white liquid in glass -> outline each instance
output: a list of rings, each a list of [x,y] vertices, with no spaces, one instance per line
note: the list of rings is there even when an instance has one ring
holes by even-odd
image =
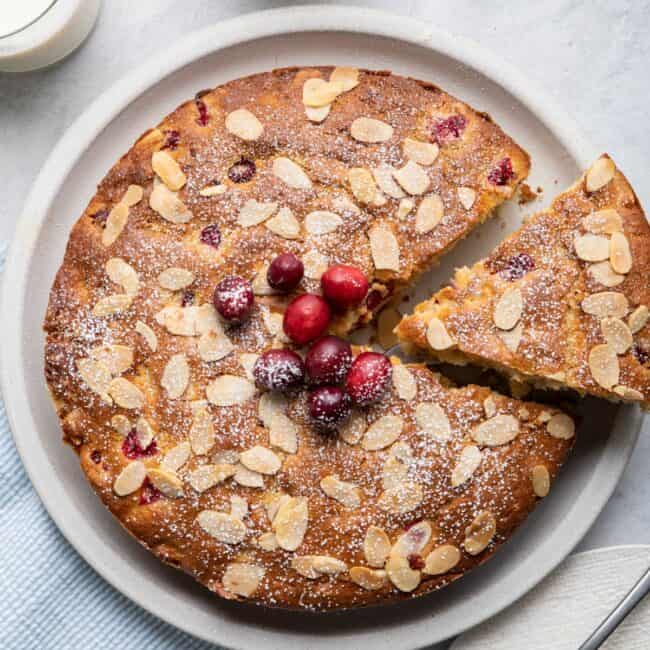
[[[0,38],[7,36],[21,30],[36,20],[48,10],[55,2],[55,0],[0,0]]]

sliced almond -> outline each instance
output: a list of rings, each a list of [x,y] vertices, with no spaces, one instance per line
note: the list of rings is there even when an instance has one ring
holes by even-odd
[[[624,354],[631,346],[633,342],[633,338],[631,330],[625,322],[618,318],[613,318],[609,317],[602,320],[600,324],[603,337],[606,343],[610,345],[617,354]]]
[[[609,183],[614,178],[615,172],[615,166],[612,160],[606,157],[601,157],[591,166],[586,175],[586,188],[587,192],[594,192],[600,189]]]
[[[550,490],[550,475],[547,468],[543,465],[535,465],[531,471],[531,481],[533,489],[535,495],[541,498],[547,496]]]
[[[382,570],[370,569],[366,567],[359,566],[353,567],[349,570],[350,579],[356,584],[369,591],[374,591],[383,588],[387,583],[387,576],[386,572]]]
[[[342,91],[342,85],[336,82],[328,82],[320,78],[310,78],[305,81],[303,88],[302,99],[305,106],[317,108],[330,104],[335,100]]]
[[[133,461],[124,467],[115,480],[113,487],[114,492],[119,496],[126,496],[134,492],[142,486],[146,476],[146,468],[143,462],[137,461]]]
[[[156,335],[154,331],[146,324],[142,321],[138,320],[135,326],[135,331],[142,336],[149,347],[153,352],[157,351],[158,345],[158,340]]]
[[[173,473],[161,469],[149,468],[147,471],[147,476],[155,488],[161,492],[166,496],[170,498],[181,498],[184,494],[183,485],[179,478]]]
[[[262,266],[255,276],[252,282],[252,288],[255,296],[262,296],[273,295],[279,293],[269,285],[267,277],[268,269],[268,263],[267,265]]]
[[[338,215],[332,212],[319,210],[308,213],[305,218],[304,225],[307,232],[317,236],[332,233],[343,223],[343,219]]]
[[[306,556],[297,556],[292,559],[291,567],[306,578],[311,579],[316,579],[324,575],[335,575],[347,571],[347,565],[340,560],[329,556],[319,555],[310,555]]]
[[[495,400],[493,395],[489,395],[483,402],[484,411],[487,418],[491,418],[497,414],[497,408]]]
[[[339,437],[348,444],[353,445],[357,444],[363,436],[367,428],[367,422],[364,413],[357,409],[353,409],[351,414],[347,421],[339,427]]]
[[[498,414],[493,417],[479,424],[472,429],[471,436],[478,444],[490,447],[503,445],[515,439],[519,433],[519,422],[517,418],[510,414]]]
[[[221,483],[236,474],[237,466],[232,464],[224,463],[216,464],[203,465],[192,471],[187,475],[187,479],[191,487],[196,491],[201,493]]]
[[[260,355],[253,353],[243,353],[239,355],[239,361],[246,374],[247,379],[252,382],[255,382],[253,371],[256,362]]]
[[[145,402],[144,395],[137,386],[126,379],[118,376],[111,381],[108,388],[108,392],[118,406],[128,409],[141,409]]]
[[[265,572],[264,568],[253,564],[237,562],[229,564],[223,576],[222,581],[224,589],[233,594],[244,597],[250,597],[255,592],[264,576]]]
[[[408,467],[404,462],[395,456],[389,456],[382,468],[382,487],[386,490],[391,490],[407,480],[408,476]]]
[[[116,344],[107,344],[94,347],[91,349],[90,354],[91,358],[104,365],[112,375],[117,375],[121,374],[127,370],[133,365],[134,359],[134,352],[132,348],[128,346]]]
[[[620,285],[625,280],[625,276],[615,272],[608,260],[606,260],[601,262],[589,265],[588,272],[595,281],[609,288]]]
[[[390,552],[391,548],[390,540],[384,530],[376,526],[372,525],[367,529],[363,544],[364,554],[367,562],[370,566],[379,568],[383,567]]]
[[[128,186],[128,187],[120,202],[124,204],[128,207],[132,207],[141,201],[143,197],[143,189],[140,185],[132,184]]]
[[[475,202],[476,198],[476,192],[472,188],[466,187],[458,187],[458,197],[461,204],[466,210],[470,210],[473,206]]]
[[[95,317],[105,317],[120,313],[128,309],[133,301],[133,297],[128,294],[113,294],[100,299],[95,305],[92,312]]]
[[[573,437],[575,433],[575,424],[572,418],[563,413],[556,413],[547,421],[547,431],[552,437],[565,440]]]
[[[639,305],[630,315],[628,319],[628,324],[631,331],[634,334],[642,330],[647,323],[650,312],[645,305]]]
[[[355,140],[366,143],[375,143],[384,142],[391,139],[393,134],[393,130],[392,126],[382,121],[376,119],[365,117],[359,117],[354,120],[350,127],[350,134]]]
[[[206,395],[211,404],[218,406],[231,406],[243,404],[252,399],[255,393],[255,385],[245,378],[228,374],[224,374],[209,383],[206,389]]]
[[[129,434],[132,429],[132,423],[127,417],[122,414],[117,414],[111,418],[111,425],[120,435],[125,436]]]
[[[238,220],[238,224],[243,227],[251,227],[262,223],[272,216],[277,209],[277,202],[259,202],[254,199],[249,199],[243,205],[239,213]]]
[[[291,497],[281,504],[273,520],[273,526],[279,546],[285,550],[290,551],[295,551],[301,544],[307,529],[309,516],[307,499],[302,497]]]
[[[164,219],[172,223],[179,224],[187,223],[193,218],[193,214],[185,205],[175,192],[170,191],[168,187],[162,184],[155,186],[149,197],[149,201],[150,207]]]
[[[447,544],[436,548],[427,555],[423,572],[430,575],[441,575],[447,573],[459,563],[461,558],[461,551],[455,546]]]
[[[444,350],[453,346],[454,342],[448,332],[443,322],[439,319],[434,317],[430,319],[427,327],[426,336],[427,341],[433,350]]]
[[[178,399],[183,395],[189,383],[190,371],[187,360],[184,354],[175,354],[169,360],[165,366],[160,383],[163,388],[167,391],[167,394],[170,399]]]
[[[211,415],[207,408],[203,407],[196,410],[193,415],[193,419],[189,434],[189,441],[194,453],[200,455],[207,454],[213,447],[216,441],[215,433]]]
[[[108,276],[111,281],[122,286],[125,292],[130,295],[134,295],[138,293],[140,284],[138,275],[134,268],[121,258],[112,258],[107,261],[105,268]]]
[[[395,390],[399,398],[406,401],[411,401],[417,397],[417,383],[413,374],[406,366],[400,364],[393,367],[392,372],[392,379]]]
[[[576,236],[574,243],[576,255],[582,260],[590,262],[597,262],[609,259],[609,252],[610,244],[608,238],[600,235],[596,235],[591,233],[586,233],[588,234]]]
[[[182,466],[186,464],[190,457],[191,453],[190,442],[184,441],[171,448],[164,456],[160,464],[160,468],[168,472],[176,473]]]
[[[274,452],[267,448],[260,445],[256,445],[240,454],[240,462],[248,469],[252,471],[267,475],[274,475],[281,469],[281,460]]]
[[[330,475],[323,478],[320,482],[320,487],[326,495],[348,508],[359,508],[361,503],[361,493],[358,487],[352,483],[340,480],[337,475]]]
[[[289,418],[283,413],[276,413],[271,416],[269,426],[269,441],[271,445],[289,454],[293,454],[297,453],[298,447],[298,426]]]
[[[275,176],[291,188],[298,189],[308,190],[312,188],[312,183],[309,177],[299,165],[290,159],[285,157],[279,157],[274,160],[272,168]]]
[[[178,291],[188,286],[194,282],[194,274],[190,270],[177,267],[169,267],[160,273],[157,280],[162,288],[172,291]]]
[[[423,499],[423,491],[421,485],[412,481],[407,481],[390,489],[385,490],[380,496],[377,502],[377,506],[383,510],[396,515],[405,514],[417,508],[421,503]]]
[[[426,197],[421,201],[416,213],[415,226],[416,233],[424,234],[434,229],[440,222],[444,215],[444,205],[440,196],[435,194]]]
[[[404,423],[401,417],[394,415],[385,415],[373,422],[367,430],[361,442],[361,446],[368,451],[374,451],[382,449],[392,444],[398,438],[402,431]]]
[[[280,415],[284,415],[288,407],[288,403],[285,397],[280,393],[268,391],[262,394],[258,404],[258,414],[260,419],[268,429],[270,428],[274,417]]]
[[[327,104],[320,107],[315,107],[305,106],[305,114],[308,120],[315,123],[321,123],[326,119],[330,112],[331,108],[331,104]]]
[[[259,547],[266,551],[273,551],[279,548],[275,534],[271,532],[266,532],[259,536],[257,540],[257,543]]]
[[[457,487],[469,480],[480,465],[482,458],[482,454],[479,448],[473,445],[470,445],[463,448],[458,462],[452,471],[451,478],[452,487]]]
[[[143,417],[139,417],[136,423],[135,429],[136,431],[136,438],[138,445],[143,449],[147,449],[153,440],[155,433],[148,421]]]
[[[367,204],[373,203],[377,194],[377,187],[372,173],[367,169],[359,167],[355,167],[348,170],[348,180],[353,195],[360,203]]]
[[[282,207],[275,216],[265,222],[265,227],[275,234],[285,239],[294,240],[300,238],[301,229],[300,224],[288,207]]]
[[[395,179],[406,192],[411,195],[420,195],[425,193],[430,187],[430,180],[426,172],[416,163],[410,160],[402,168],[393,171],[393,175]]]
[[[612,234],[616,232],[622,232],[623,228],[623,223],[620,214],[614,209],[604,209],[599,211],[591,213],[583,218],[583,224],[586,230],[595,234]]]
[[[209,198],[211,197],[223,195],[227,192],[228,188],[225,184],[214,184],[213,185],[209,185],[203,188],[199,192],[200,196]]]
[[[218,361],[229,355],[235,348],[232,343],[225,334],[213,331],[209,331],[201,335],[197,344],[199,355],[202,360],[208,362]]]
[[[359,72],[358,68],[341,66],[342,67],[336,67],[331,73],[329,81],[338,85],[342,92],[346,92],[356,87],[359,82]]]
[[[501,330],[497,331],[497,334],[504,344],[512,353],[516,353],[522,338],[523,332],[523,326],[520,321],[512,330]]]
[[[103,362],[87,358],[77,360],[77,368],[81,377],[85,383],[91,390],[99,395],[106,401],[111,403],[111,399],[108,394],[110,384],[112,380],[112,374],[107,366]]]
[[[404,198],[400,200],[396,214],[398,219],[402,220],[414,209],[415,205],[414,201],[409,198]]]
[[[129,215],[129,209],[127,205],[123,203],[118,203],[110,210],[102,235],[102,243],[105,247],[109,247],[117,240],[127,223]]]
[[[418,428],[428,436],[441,441],[445,441],[450,439],[452,434],[450,422],[445,412],[440,405],[433,402],[424,402],[417,405],[415,412],[415,420]]]
[[[490,543],[496,532],[496,521],[494,515],[488,511],[482,511],[465,530],[465,534],[464,547],[466,552],[471,555],[477,555],[483,551]]]
[[[626,274],[631,270],[632,264],[632,257],[628,240],[624,233],[616,232],[611,235],[609,250],[609,260],[611,265],[615,272],[622,274]]]
[[[407,558],[415,554],[420,555],[430,542],[432,536],[433,530],[430,523],[426,520],[422,520],[409,527],[405,532],[400,535],[391,549],[390,556],[397,555]]]
[[[245,487],[258,488],[264,488],[264,478],[262,474],[252,471],[241,465],[239,465],[236,470],[234,477],[235,482]]]
[[[314,248],[303,255],[302,259],[304,267],[304,274],[308,279],[319,280],[328,268],[329,266],[329,258]]]
[[[622,385],[618,385],[613,388],[613,390],[616,394],[627,400],[632,400],[637,401],[645,399],[643,393],[633,388]]]
[[[231,112],[226,116],[225,123],[226,129],[232,134],[246,141],[254,141],[260,138],[263,132],[263,125],[257,117],[247,109],[240,108]]]
[[[513,329],[520,319],[523,311],[523,298],[519,287],[514,287],[505,291],[496,304],[493,313],[493,319],[496,326],[501,330],[509,330]]]
[[[237,544],[242,542],[245,538],[247,534],[247,529],[245,525],[241,520],[234,517],[229,514],[212,510],[202,510],[197,517],[197,522],[202,529],[212,537],[225,544]]]
[[[400,267],[400,250],[398,241],[389,226],[381,224],[377,224],[372,226],[368,233],[374,265],[377,270],[388,270],[398,272]]]
[[[171,155],[165,151],[157,151],[152,154],[151,164],[153,170],[166,186],[170,190],[174,192],[182,188],[187,183],[187,178],[177,161]]]
[[[439,148],[437,144],[406,138],[403,143],[403,151],[405,156],[414,162],[424,166],[429,166],[434,163],[439,153]]]
[[[372,169],[372,173],[377,185],[387,196],[397,199],[403,198],[405,194],[393,177],[393,168],[388,165],[384,165]]]
[[[628,301],[624,294],[617,292],[606,291],[592,294],[583,299],[581,306],[583,311],[600,319],[609,317],[622,318],[626,315],[629,309]]]
[[[411,569],[408,558],[391,554],[385,566],[386,573],[392,584],[401,591],[406,593],[414,591],[420,583],[421,579],[421,571]]]

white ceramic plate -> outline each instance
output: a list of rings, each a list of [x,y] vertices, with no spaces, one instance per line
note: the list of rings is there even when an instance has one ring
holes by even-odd
[[[169,47],[103,94],[75,123],[54,150],[35,183],[19,225],[5,273],[3,304],[4,322],[2,378],[8,413],[22,459],[47,509],[69,541],[96,570],[123,593],[159,617],[202,638],[234,648],[301,649],[372,647],[376,650],[422,647],[459,633],[501,610],[531,588],[564,558],[585,533],[612,494],[639,433],[640,414],[632,408],[617,409],[588,400],[578,448],[551,493],[526,524],[487,565],[441,592],[397,606],[338,614],[320,615],[280,612],[222,602],[185,575],[163,565],[130,538],[100,504],[79,469],[75,455],[61,444],[59,426],[44,385],[41,325],[51,284],[62,257],[69,231],[107,170],[141,133],[196,91],[247,74],[281,66],[332,63],[384,69],[434,82],[491,115],[531,153],[534,164],[530,185],[546,187],[547,198],[570,182],[596,153],[583,145],[574,127],[543,93],[532,88],[527,79],[474,44],[435,30],[419,22],[369,10],[327,6],[284,9],[241,17],[200,31]],[[521,221],[521,210],[513,204],[454,251],[424,282],[422,296],[445,280],[454,266],[470,262],[488,250]]]

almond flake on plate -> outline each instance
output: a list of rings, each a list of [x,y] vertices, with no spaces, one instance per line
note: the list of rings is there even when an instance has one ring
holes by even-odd
[[[377,502],[377,506],[381,509],[392,514],[401,515],[410,512],[418,507],[421,503],[423,499],[423,490],[421,484],[411,481],[407,481],[399,485],[386,490],[381,494]]]
[[[233,464],[224,463],[203,465],[190,472],[187,476],[187,480],[191,487],[197,492],[202,493],[223,482],[236,474],[237,466]]]
[[[107,344],[93,347],[90,351],[90,357],[96,361],[106,366],[112,375],[119,375],[126,371],[133,365],[134,357],[134,352],[132,348],[128,346],[116,344]]]
[[[394,169],[390,166],[385,164],[372,169],[372,173],[377,184],[381,190],[383,192],[391,198],[399,199],[405,197],[405,193],[395,180],[393,176]]]
[[[320,280],[321,277],[329,267],[329,258],[315,249],[310,249],[302,258],[305,277],[315,280]]]
[[[581,260],[591,262],[600,262],[608,259],[610,254],[610,243],[608,238],[604,236],[588,233],[583,235],[578,235],[574,240],[574,246],[576,254]]]
[[[347,421],[339,426],[339,437],[348,444],[353,445],[357,444],[363,436],[367,428],[367,423],[366,418],[363,412],[357,409],[353,409],[351,414]]]
[[[110,402],[112,401],[108,394],[109,387],[112,379],[112,374],[109,369],[104,363],[88,358],[78,359],[76,364],[79,374],[87,386],[94,392],[101,396],[104,401]]]
[[[229,355],[235,348],[226,335],[220,332],[212,331],[208,331],[200,336],[197,346],[200,358],[204,361],[209,362],[219,361]]]
[[[553,437],[559,439],[569,439],[573,437],[575,433],[575,424],[572,418],[563,413],[556,413],[550,417],[547,423],[547,432]]]
[[[610,263],[615,272],[622,274],[626,274],[631,270],[632,264],[632,258],[629,243],[627,237],[622,233],[616,232],[611,235],[610,244],[609,257]]]
[[[543,465],[535,465],[531,471],[531,482],[535,495],[541,498],[547,496],[550,490],[550,475],[547,468]]]
[[[161,469],[149,468],[147,471],[147,476],[155,488],[161,492],[166,496],[170,498],[181,498],[184,494],[183,485],[179,478],[173,473]]]
[[[170,449],[164,456],[160,464],[160,468],[168,472],[176,473],[182,466],[186,464],[190,457],[191,453],[190,443],[186,441],[183,441]]]
[[[364,554],[367,562],[371,567],[379,568],[383,567],[387,559],[391,549],[391,545],[390,540],[384,530],[376,526],[372,525],[368,527],[364,540],[363,545]]]
[[[461,558],[461,552],[456,546],[450,545],[442,545],[429,553],[426,558],[423,572],[429,575],[441,575],[447,573],[459,563]]]
[[[353,195],[360,203],[367,204],[373,204],[377,195],[377,187],[372,173],[367,169],[360,167],[355,167],[348,170],[348,180]]]
[[[387,582],[387,573],[383,570],[372,569],[362,566],[351,567],[349,571],[350,579],[356,584],[369,591],[379,590],[385,586]]]
[[[473,206],[475,202],[476,198],[476,192],[472,188],[466,187],[458,187],[458,197],[461,204],[466,210],[470,210]]]
[[[591,213],[583,218],[583,224],[586,230],[595,234],[612,234],[616,232],[622,232],[623,228],[623,223],[620,214],[614,209],[604,209]]]
[[[340,83],[336,82],[328,82],[320,78],[311,78],[306,80],[303,86],[302,100],[304,105],[309,107],[316,108],[330,104],[342,93],[342,87]]]
[[[589,265],[588,270],[589,275],[597,282],[608,288],[614,287],[620,285],[625,280],[625,276],[615,272],[608,260]]]
[[[338,85],[343,93],[351,90],[357,86],[359,82],[359,72],[358,68],[342,66],[340,67],[335,67],[331,74],[329,81]]]
[[[631,331],[634,334],[642,330],[645,326],[650,315],[650,312],[645,305],[639,305],[630,315],[628,319],[628,324]]]
[[[293,454],[297,453],[298,447],[298,426],[282,412],[279,411],[272,414],[270,417],[268,426],[269,430],[269,441],[271,445],[289,454]]]
[[[140,185],[132,184],[128,186],[128,187],[120,202],[124,204],[129,208],[137,204],[142,200],[143,196],[143,189]]]
[[[202,455],[208,453],[214,445],[216,441],[214,427],[210,413],[206,407],[202,407],[195,410],[191,427],[189,433],[189,441],[192,449],[195,454]]]
[[[607,291],[592,294],[583,299],[581,305],[583,311],[600,319],[610,317],[623,318],[627,313],[629,309],[629,302],[623,293]]]
[[[493,319],[496,327],[502,330],[509,330],[513,329],[520,319],[523,311],[523,298],[520,290],[517,286],[505,291],[499,299],[494,308]]]
[[[468,481],[478,468],[482,459],[482,454],[478,447],[471,445],[463,448],[458,462],[452,471],[451,478],[451,483],[452,487],[457,487]]]
[[[600,324],[603,337],[608,344],[614,349],[617,354],[624,354],[632,346],[633,340],[632,332],[626,323],[620,319],[608,317],[602,320]]]

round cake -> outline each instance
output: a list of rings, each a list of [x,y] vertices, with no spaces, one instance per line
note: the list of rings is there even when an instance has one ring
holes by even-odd
[[[478,386],[456,387],[424,366],[406,365],[348,343],[345,335],[372,317],[505,200],[529,171],[529,157],[487,117],[432,85],[384,72],[324,67],[263,72],[198,94],[144,134],[109,172],[74,227],[51,293],[46,319],[45,373],[66,439],[79,454],[82,468],[101,500],[132,535],[165,562],[182,569],[220,596],[277,607],[328,610],[393,601],[423,594],[448,584],[488,558],[547,492],[574,440],[573,419],[551,407],[518,401]]]

